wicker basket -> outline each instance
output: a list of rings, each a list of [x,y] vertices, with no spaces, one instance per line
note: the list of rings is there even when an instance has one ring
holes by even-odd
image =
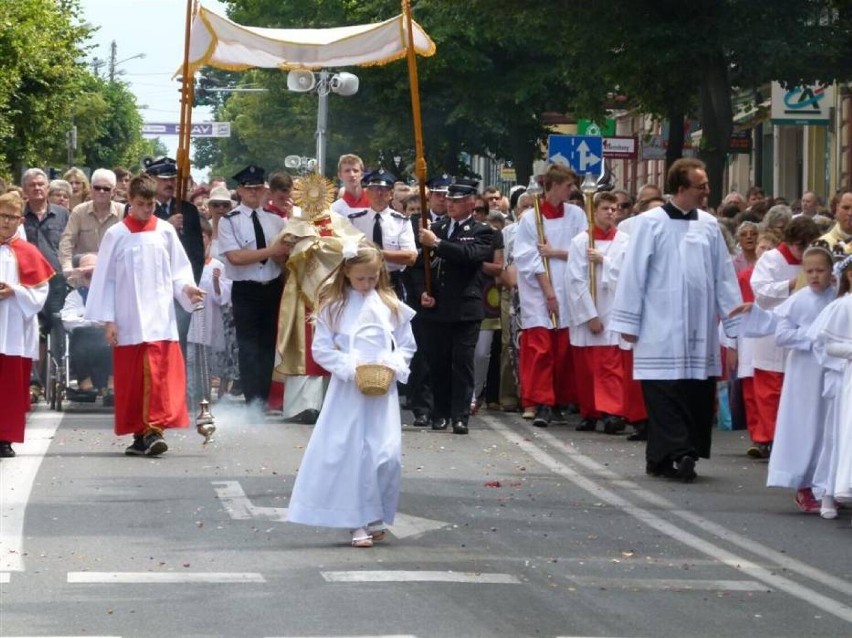
[[[357,386],[361,393],[368,396],[381,396],[387,393],[394,378],[394,371],[388,366],[381,364],[361,364],[356,367],[355,380]]]

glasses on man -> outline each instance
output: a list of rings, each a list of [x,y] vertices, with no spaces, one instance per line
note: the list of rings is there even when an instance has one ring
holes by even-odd
[[[95,191],[107,193],[113,191],[112,187],[108,186],[98,185],[93,185],[92,187]]]
[[[0,222],[11,224],[19,221],[21,217],[18,215],[0,214]]]
[[[690,187],[700,191],[708,191],[709,189],[709,182],[704,182],[704,183],[696,185],[691,183]]]

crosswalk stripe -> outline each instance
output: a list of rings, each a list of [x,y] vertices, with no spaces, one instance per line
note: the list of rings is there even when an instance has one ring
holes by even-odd
[[[492,584],[521,584],[514,575],[495,573],[451,572],[439,571],[405,571],[373,570],[371,571],[329,571],[321,572],[322,577],[328,582],[436,582],[459,583]]]
[[[131,572],[68,572],[66,581],[70,584],[155,584],[200,583],[266,583],[265,579],[260,573],[231,573],[227,572],[187,573]]]

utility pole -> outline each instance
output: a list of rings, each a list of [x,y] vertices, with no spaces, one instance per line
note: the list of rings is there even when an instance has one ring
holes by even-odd
[[[109,82],[114,84],[115,80],[116,63],[117,55],[117,44],[115,40],[112,40],[110,47],[109,70]]]

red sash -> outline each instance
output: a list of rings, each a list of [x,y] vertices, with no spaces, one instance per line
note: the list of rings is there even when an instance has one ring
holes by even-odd
[[[25,287],[36,287],[46,282],[55,274],[53,269],[35,245],[14,236],[6,245],[11,249],[17,262],[18,268],[19,284]]]
[[[148,231],[152,231],[156,228],[157,218],[153,214],[147,221],[141,221],[129,215],[124,218],[123,222],[130,231],[131,233],[135,233]]]
[[[613,225],[607,230],[600,229],[598,226],[594,226],[593,231],[593,236],[595,241],[612,241],[615,237],[616,231],[616,227]]]
[[[788,245],[782,242],[778,247],[779,251],[784,257],[788,264],[793,265],[801,265],[801,260],[796,258],[792,253]]]
[[[542,200],[540,207],[540,211],[543,217],[547,219],[558,219],[563,217],[564,213],[564,207],[562,202],[555,206],[546,200]]]

